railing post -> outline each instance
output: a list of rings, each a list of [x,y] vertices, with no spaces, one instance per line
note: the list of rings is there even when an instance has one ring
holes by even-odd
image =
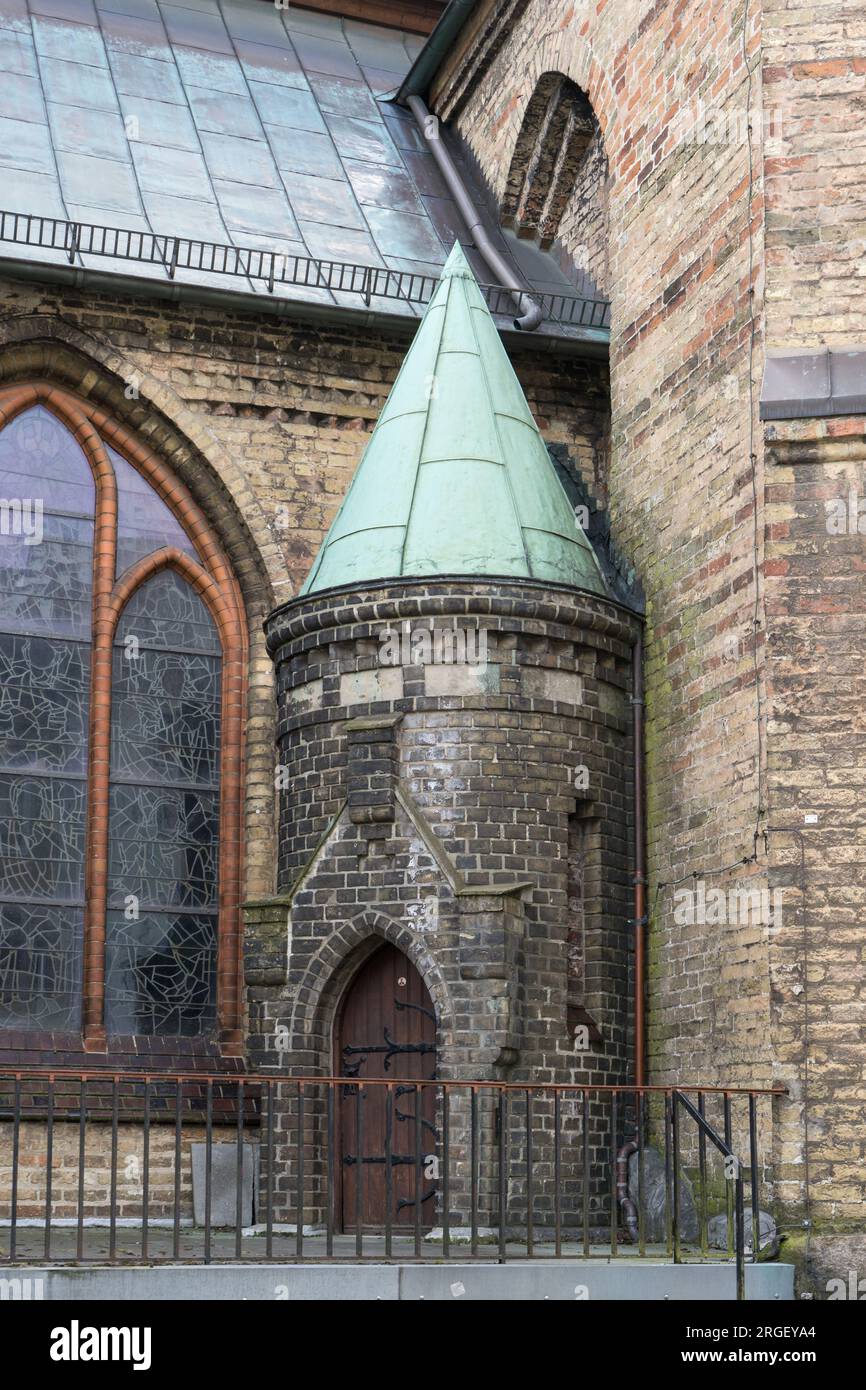
[[[498,1207],[499,1229],[499,1262],[504,1263],[506,1259],[506,1219],[507,1197],[507,1133],[509,1121],[508,1108],[508,1090],[500,1090],[498,1111],[499,1123],[499,1203]]]
[[[745,1277],[744,1202],[742,1166],[736,1159],[737,1173],[735,1181],[735,1189],[736,1233],[735,1237],[736,1259],[736,1296],[738,1301],[744,1301],[746,1297],[745,1284]]]
[[[681,1196],[679,1135],[679,1094],[675,1089],[671,1097],[672,1179],[672,1229],[673,1263],[681,1263],[681,1248],[680,1244],[681,1214],[680,1210]]]
[[[671,1146],[671,1094],[668,1090],[665,1094],[664,1128],[665,1144],[665,1214],[666,1236],[666,1252],[669,1258],[673,1258],[672,1179]]]
[[[759,1212],[759,1178],[756,1109],[754,1093],[750,1092],[749,1097],[750,1186],[751,1190],[752,1231],[751,1240],[752,1262],[757,1262],[760,1245]]]

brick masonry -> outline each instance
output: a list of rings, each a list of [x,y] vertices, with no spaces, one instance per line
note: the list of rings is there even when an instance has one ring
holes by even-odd
[[[308,1076],[333,1074],[332,1039],[341,991],[372,947],[385,938],[403,950],[423,976],[439,1017],[437,1073],[443,1080],[624,1082],[629,1075],[631,731],[628,695],[636,620],[609,601],[521,581],[441,580],[313,596],[277,610],[268,621],[268,640],[278,668],[278,752],[288,778],[281,796],[278,899],[258,909],[273,922],[264,957],[259,919],[252,920],[246,963],[251,987],[253,1065]],[[573,923],[568,881],[569,819],[579,810],[596,828],[596,873],[585,875],[586,926],[580,981],[570,982],[566,941]],[[487,649],[479,663],[413,660],[387,665],[389,633],[473,633],[473,655]],[[576,1053],[568,1003],[580,1004],[596,1025],[596,1042]],[[599,1125],[592,1152],[596,1186],[607,1172],[610,1139]],[[292,1114],[289,1107],[281,1122],[288,1133],[285,1172],[291,1173]],[[455,1222],[469,1219],[455,1190]],[[551,1219],[552,1207],[541,1199],[538,1213]]]
[[[863,141],[858,134],[866,38],[860,7],[846,3],[793,6],[781,0],[730,5],[519,1],[508,7],[480,6],[438,77],[430,105],[456,125],[494,200],[501,201],[534,92],[547,73],[564,73],[588,96],[599,122],[609,173],[594,206],[607,202],[608,290],[612,301],[610,505],[614,538],[640,573],[647,595],[647,723],[650,901],[649,1049],[654,1082],[700,1079],[790,1088],[761,1133],[778,1185],[771,1192],[799,1259],[802,1224],[839,1235],[839,1260],[865,1259],[862,1124],[864,962],[856,918],[864,887],[858,735],[863,697],[863,536],[828,541],[821,501],[861,482],[863,421],[807,422],[762,430],[756,408],[765,347],[863,343]],[[719,927],[676,922],[674,884],[694,874],[726,890],[736,885],[781,892],[782,912]],[[577,197],[563,215],[557,250],[576,264],[585,255],[587,221]],[[507,8],[513,20],[503,33],[495,17]],[[803,820],[814,802],[818,822]]]
[[[590,271],[612,298],[611,418],[602,369],[518,352],[515,365],[548,441],[562,443],[597,497],[610,503],[616,543],[637,569],[647,593],[647,721],[650,899],[650,1056],[653,1080],[787,1085],[792,1093],[761,1132],[790,1226],[809,1218],[820,1231],[855,1232],[839,1259],[851,1260],[863,1222],[862,1073],[863,960],[857,918],[863,888],[858,721],[863,702],[863,538],[828,535],[822,504],[861,485],[866,429],[862,420],[768,425],[766,443],[755,405],[765,347],[863,342],[863,150],[859,102],[865,59],[861,8],[850,0],[800,7],[778,0],[721,6],[641,0],[509,0],[505,29],[482,4],[431,95],[431,105],[457,128],[496,200],[501,199],[529,101],[545,73],[563,72],[589,97],[601,131],[558,226],[557,255]],[[40,374],[103,402],[165,458],[201,502],[232,560],[247,603],[252,647],[247,802],[247,893],[266,905],[276,884],[271,668],[259,628],[266,613],[297,589],[349,479],[407,344],[401,336],[337,331],[8,282],[1,285],[4,381]],[[675,922],[673,882],[696,873],[725,887],[746,883],[783,891],[783,918],[714,929]],[[253,989],[280,989],[274,957],[284,926],[263,906],[251,909]],[[757,863],[722,872],[757,849]],[[832,1259],[822,1233],[821,1270]]]

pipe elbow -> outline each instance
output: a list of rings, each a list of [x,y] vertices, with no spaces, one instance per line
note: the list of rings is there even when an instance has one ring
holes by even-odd
[[[522,331],[535,331],[540,325],[543,318],[543,312],[540,306],[528,296],[523,295],[520,301],[521,316],[513,320],[515,328]]]

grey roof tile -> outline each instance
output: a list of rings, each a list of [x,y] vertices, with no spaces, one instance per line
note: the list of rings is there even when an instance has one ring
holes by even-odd
[[[104,68],[108,66],[103,39],[100,30],[92,27],[33,15],[33,32],[36,51],[41,57],[58,58]]]
[[[294,172],[316,174],[324,178],[337,179],[343,177],[343,169],[329,134],[322,134],[268,125],[267,132],[278,168],[282,172]]]
[[[310,73],[308,77],[309,85],[322,111],[350,116],[354,116],[376,121],[380,120],[379,111],[370,89],[364,81],[340,77]]]
[[[392,165],[399,165],[399,156],[382,122],[375,122],[326,113],[326,121],[338,151],[343,157]]]
[[[361,70],[368,84],[377,97],[390,97],[396,95],[402,80],[397,74],[386,70],[363,66]]]
[[[307,88],[307,82],[297,55],[287,39],[285,47],[277,47],[242,41],[235,43],[236,51],[244,73],[248,80],[285,84]]]
[[[467,227],[454,202],[448,197],[433,197],[425,196],[422,201],[424,209],[439,238],[446,247],[453,245],[456,239],[467,245],[471,244]],[[486,268],[481,278],[483,282],[492,278],[490,270]]]
[[[359,263],[381,267],[384,263],[374,242],[367,232],[352,229],[336,227],[317,222],[301,221],[300,226],[301,232],[312,256],[317,258]]]
[[[159,8],[156,0],[95,0],[96,7],[100,14],[100,19],[105,12],[143,18],[159,18]]]
[[[365,208],[365,214],[378,246],[383,255],[398,256],[406,258],[444,262],[446,255],[444,247],[426,217],[414,215],[390,209],[369,206]]]
[[[109,50],[109,61],[117,92],[132,97],[140,97],[185,106],[186,100],[183,87],[173,64],[115,50]]]
[[[16,172],[15,178],[4,178],[2,203],[4,210],[55,218],[64,218],[65,214],[58,181],[55,175],[44,175],[24,170]],[[32,248],[24,247],[24,253],[32,256]],[[12,249],[3,243],[3,255]]]
[[[0,0],[0,28],[15,30],[31,35],[31,19],[26,0]]]
[[[268,83],[250,82],[250,90],[263,123],[303,130],[326,132],[326,126],[315,99],[311,92],[295,88],[283,87]]]
[[[9,116],[26,121],[45,122],[45,107],[41,85],[38,78],[8,72],[4,72],[0,84],[0,115]]]
[[[418,193],[413,178],[401,167],[345,159],[344,165],[353,189],[360,203],[422,215],[425,210]]]
[[[425,154],[428,159],[432,160],[423,136],[413,118],[404,114],[398,114],[398,108],[383,106],[382,111],[383,117],[390,136],[399,149]]]
[[[247,96],[231,93],[215,93],[207,89],[187,86],[187,95],[196,127],[202,131],[261,140],[263,134],[261,121],[253,101]]]
[[[399,31],[384,29],[359,21],[348,20],[342,25],[345,38],[359,64],[388,70],[402,78],[408,71],[411,63]]]
[[[170,39],[174,45],[182,45],[224,54],[232,54],[232,44],[218,11],[188,8],[162,3],[159,8]]]
[[[231,230],[240,230],[261,234],[271,233],[277,237],[290,240],[297,240],[299,236],[298,227],[282,189],[268,188],[245,183],[216,180],[214,185],[227,226]]]
[[[439,261],[434,262],[386,256],[385,261],[387,267],[401,273],[407,273],[435,280],[439,279],[442,267]]]
[[[120,93],[119,98],[121,109],[126,125],[126,132],[130,141],[156,146],[166,146],[198,151],[200,144],[192,118],[186,108],[173,103]]]
[[[144,206],[153,231],[159,235],[175,235],[213,242],[222,242],[226,236],[226,228],[215,201],[176,196],[144,190],[142,196]]]
[[[352,228],[366,232],[368,225],[348,183],[343,181],[324,179],[319,176],[294,173],[284,173],[283,180],[294,214],[300,220],[329,223],[341,228]]]
[[[113,111],[117,109],[117,99],[109,70],[85,64],[57,59],[44,58],[40,62],[40,70],[43,86],[47,99],[97,109]]]
[[[118,162],[103,159],[90,155],[65,151],[57,151],[57,161],[64,197],[76,202],[88,202],[107,211],[136,212],[140,207],[138,186],[130,168]]]
[[[126,133],[122,119],[113,113],[98,111],[57,103],[49,103],[48,112],[55,149],[92,155],[101,158],[130,162],[130,156]]]
[[[233,233],[234,244],[239,247],[273,254],[286,261],[296,257],[306,258],[308,253],[305,245],[301,239],[289,239],[275,235],[267,236],[236,229]],[[278,264],[276,273],[280,273]]]
[[[101,15],[101,27],[106,47],[167,61],[171,61],[171,51],[161,19],[149,19],[106,12]]]
[[[131,147],[135,169],[141,189],[173,196],[200,199],[206,201],[212,197],[212,190],[205,161],[199,151],[133,143]]]
[[[73,201],[67,200],[67,207],[71,218],[78,221],[100,225],[105,223],[105,210],[88,203],[77,203]],[[143,213],[127,213],[119,211],[113,211],[111,217],[111,226],[123,230],[146,232],[152,231],[147,220]]]
[[[356,78],[361,76],[359,65],[345,42],[337,42],[304,34],[293,34],[293,43],[307,73],[328,74]]]
[[[38,76],[35,47],[31,36],[13,29],[0,28],[0,71],[23,75]]]
[[[257,43],[279,46],[289,45],[290,41],[281,20],[279,12],[274,4],[252,6],[246,3],[236,3],[232,0],[224,0],[222,7],[223,18],[228,32],[236,39]]]
[[[48,126],[40,124],[1,117],[0,122],[0,164],[4,169],[13,168],[47,174],[54,174],[54,159],[51,137]],[[5,177],[0,180],[0,186],[5,182]]]
[[[279,176],[266,140],[242,140],[234,136],[201,132],[202,146],[211,178],[270,188],[279,188]]]
[[[241,65],[234,55],[179,47],[174,47],[174,58],[183,81],[188,84],[221,92],[230,92],[242,95],[246,93],[246,83]]]
[[[432,156],[429,151],[419,152],[411,150],[402,150],[402,158],[405,166],[411,175],[415,185],[421,195],[442,198],[450,196],[447,186]]]
[[[61,18],[84,24],[94,24],[96,20],[96,12],[92,0],[31,0],[30,9],[33,15]]]
[[[340,42],[343,35],[343,25],[339,17],[303,9],[292,4],[282,8],[281,15],[285,28],[292,34],[305,34]]]

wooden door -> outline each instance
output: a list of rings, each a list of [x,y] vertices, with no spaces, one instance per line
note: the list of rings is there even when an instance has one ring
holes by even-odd
[[[385,1225],[388,1206],[394,1227],[415,1226],[416,1205],[420,1205],[422,1227],[434,1225],[437,1183],[436,1087],[416,1087],[416,1080],[436,1078],[436,1025],[433,1004],[419,973],[399,950],[386,943],[365,962],[348,987],[340,1012],[335,1042],[335,1074],[363,1079],[382,1078],[392,1082],[389,1119],[388,1087],[340,1087],[337,1135],[341,1177],[337,1216],[343,1230],[356,1229],[360,1181],[360,1208],[362,1229],[381,1230]],[[386,1163],[390,1130],[390,1183]],[[420,1115],[420,1140],[416,1123],[416,1104]]]

